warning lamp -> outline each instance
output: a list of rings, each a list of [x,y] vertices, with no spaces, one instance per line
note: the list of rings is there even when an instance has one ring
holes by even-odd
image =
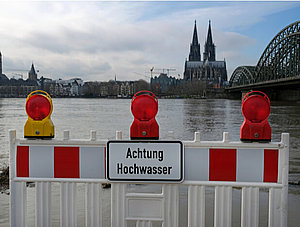
[[[130,135],[131,139],[159,139],[159,127],[156,121],[155,117],[158,111],[158,99],[153,93],[149,91],[144,90],[136,93],[133,97],[131,103],[131,111],[134,117],[134,120],[130,128]]]
[[[54,126],[52,121],[50,118],[53,108],[52,101],[50,95],[46,92],[41,90],[37,90],[30,93],[27,98],[25,107],[27,115],[28,115],[28,119],[24,127],[24,138],[54,138]]]
[[[267,120],[270,113],[270,101],[267,95],[260,91],[253,91],[246,94],[242,101],[242,113],[244,117],[244,121],[240,129],[240,137],[241,141],[246,141],[267,142],[271,141],[271,128]]]

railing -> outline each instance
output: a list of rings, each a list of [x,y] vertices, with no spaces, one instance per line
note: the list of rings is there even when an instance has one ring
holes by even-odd
[[[161,184],[161,193],[151,193],[131,192],[128,188],[128,184],[137,182],[119,183],[109,182],[105,177],[105,149],[107,141],[96,141],[96,132],[92,131],[90,140],[70,140],[68,131],[65,131],[63,140],[28,140],[16,138],[16,131],[10,131],[10,187],[11,191],[10,204],[10,227],[27,226],[27,193],[26,182],[35,182],[36,190],[35,201],[35,226],[47,227],[52,225],[51,221],[52,213],[51,207],[52,199],[51,189],[53,182],[60,182],[60,226],[77,226],[77,213],[76,209],[77,191],[77,183],[85,183],[85,226],[103,226],[101,183],[111,183],[111,227],[121,227],[133,222],[139,227],[147,227],[154,225],[174,227],[179,226],[179,186],[182,185],[188,188],[187,200],[188,204],[188,227],[205,226],[205,213],[206,187],[214,187],[214,226],[232,226],[232,195],[233,187],[241,188],[241,226],[247,227],[259,226],[259,192],[262,187],[269,190],[268,226],[287,226],[288,165],[289,141],[289,134],[283,133],[280,142],[274,143],[243,143],[230,141],[228,132],[223,134],[223,141],[200,141],[200,134],[196,131],[194,141],[184,141],[184,169],[185,177],[182,183]],[[58,177],[62,174],[73,174],[73,170],[69,173],[60,173],[55,154],[56,147],[71,148],[78,151],[78,176],[70,178]],[[231,165],[231,158],[224,162],[232,171],[227,174],[230,179],[232,173],[235,179],[220,181],[215,165],[219,163],[212,155],[233,155],[236,165],[233,169]],[[116,139],[121,141],[122,137],[121,132],[117,132]],[[172,139],[172,133],[169,133],[169,139]],[[98,157],[96,163],[94,158]],[[95,163],[90,165],[85,163]]]

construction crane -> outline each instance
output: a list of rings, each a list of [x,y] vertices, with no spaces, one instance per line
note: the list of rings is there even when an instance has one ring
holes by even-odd
[[[154,69],[154,65],[150,70],[150,75],[152,79],[152,74]]]
[[[163,73],[165,70],[167,71],[167,76],[169,76],[169,72],[172,71],[176,71],[176,69],[171,68],[167,68],[167,69],[163,69]]]
[[[170,68],[161,68],[163,69],[158,68],[154,68],[154,65],[150,70],[151,78],[153,74],[160,74],[162,70],[162,74],[163,73],[167,72],[167,76],[169,76],[170,71],[176,71],[176,69]],[[155,72],[154,69],[157,71],[161,71],[159,72]]]

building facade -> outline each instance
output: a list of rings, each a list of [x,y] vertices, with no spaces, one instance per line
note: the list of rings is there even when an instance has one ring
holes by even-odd
[[[192,42],[190,45],[190,51],[188,60],[185,61],[184,72],[184,81],[204,81],[214,86],[214,87],[218,87],[223,86],[224,82],[227,81],[227,74],[226,63],[225,59],[222,61],[216,61],[216,50],[214,42],[213,42],[211,26],[211,22],[209,20],[209,25],[208,29],[207,38],[204,47],[203,57],[203,61],[201,61],[200,45],[198,41],[198,36],[197,31],[196,20],[195,22]]]
[[[159,94],[163,94],[167,93],[170,89],[171,88],[179,84],[180,82],[180,80],[179,80],[174,77],[167,77],[169,76],[165,73],[159,73],[161,74],[157,77],[156,75],[153,79],[152,76],[150,81],[151,89],[154,93]]]
[[[82,79],[80,78],[74,78],[67,80],[61,80],[63,79],[55,80],[47,79],[44,78],[43,86],[46,91],[53,97],[76,97],[81,96],[82,92],[82,88],[84,83]]]

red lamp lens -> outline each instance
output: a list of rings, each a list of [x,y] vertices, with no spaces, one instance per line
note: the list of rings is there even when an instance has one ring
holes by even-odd
[[[268,101],[262,96],[258,95],[255,95],[251,96],[244,101],[242,107],[242,112],[245,118],[255,123],[257,123],[267,119],[270,113],[270,105]]]
[[[49,101],[45,96],[41,95],[33,95],[35,96],[31,96],[26,103],[26,111],[29,117],[30,117],[35,120],[42,120],[47,117],[50,113],[51,109],[51,105]]]
[[[152,97],[144,94],[144,95],[137,96],[132,103],[131,107],[132,113],[134,116],[136,118],[142,121],[146,121],[151,119],[155,117],[157,113],[158,109],[158,105],[156,100]]]

